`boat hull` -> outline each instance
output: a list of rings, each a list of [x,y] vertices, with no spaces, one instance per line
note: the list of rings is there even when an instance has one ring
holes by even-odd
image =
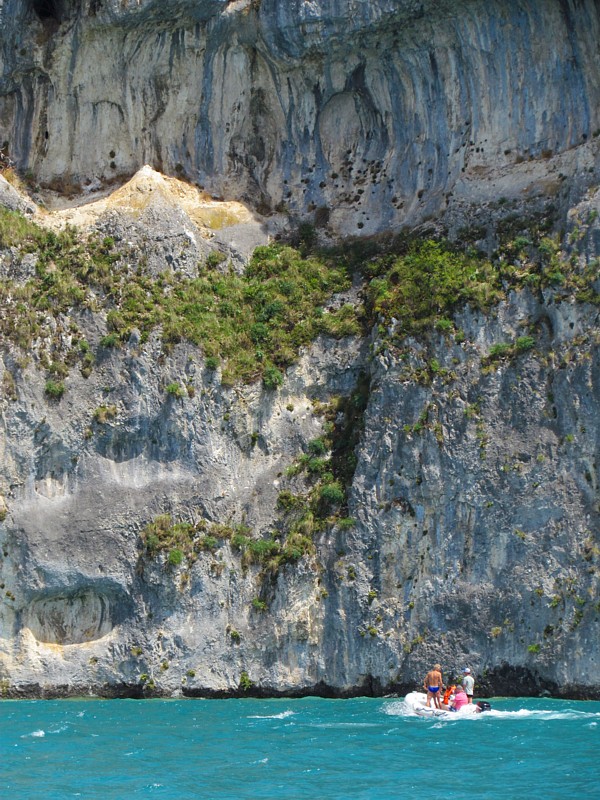
[[[436,718],[456,718],[462,716],[469,716],[479,712],[477,705],[472,703],[464,706],[458,711],[450,711],[447,705],[442,705],[441,710],[432,706],[427,707],[427,697],[425,693],[415,691],[410,693],[406,696],[404,701],[410,710],[418,716]]]

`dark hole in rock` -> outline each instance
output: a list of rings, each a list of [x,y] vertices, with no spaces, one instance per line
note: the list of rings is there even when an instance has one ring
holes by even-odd
[[[62,3],[58,0],[33,0],[32,5],[35,12],[41,21],[54,20],[60,23],[62,16]]]

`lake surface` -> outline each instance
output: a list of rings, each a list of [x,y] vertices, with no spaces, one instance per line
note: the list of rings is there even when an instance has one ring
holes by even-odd
[[[115,799],[140,798],[262,800],[286,798],[296,800],[391,800],[397,798],[489,798],[494,800],[511,798],[600,798],[600,703],[537,699],[492,699],[493,711],[471,717],[439,721],[412,716],[401,699],[373,699],[329,700],[311,698],[291,700],[105,700],[9,701],[0,702],[0,796],[16,800]]]

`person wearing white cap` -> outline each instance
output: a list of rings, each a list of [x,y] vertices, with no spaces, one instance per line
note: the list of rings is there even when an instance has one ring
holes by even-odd
[[[464,675],[462,683],[463,688],[467,696],[468,703],[473,703],[474,685],[474,679],[471,674],[471,671],[469,668],[463,669],[463,675]]]

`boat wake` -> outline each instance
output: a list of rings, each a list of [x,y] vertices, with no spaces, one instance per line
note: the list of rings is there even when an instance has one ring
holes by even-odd
[[[382,710],[386,715],[402,717],[423,717],[433,719],[437,722],[442,721],[452,721],[492,719],[512,720],[535,719],[542,721],[561,720],[579,720],[583,722],[588,722],[596,726],[600,720],[600,713],[567,709],[559,711],[536,709],[501,710],[493,708],[482,713],[455,713],[443,711],[435,713],[431,709],[431,713],[424,712],[423,708],[416,703],[410,694],[404,699],[399,699],[385,705]]]

